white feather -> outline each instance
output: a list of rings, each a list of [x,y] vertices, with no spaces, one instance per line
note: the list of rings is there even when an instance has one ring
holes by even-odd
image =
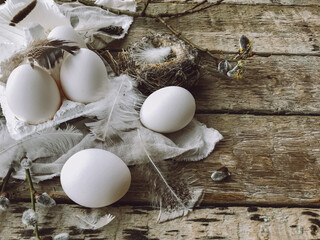
[[[6,173],[10,167],[12,162],[12,157],[13,159],[16,155],[20,155],[23,150],[21,148],[16,150],[9,148],[6,152],[6,154],[0,154],[0,177],[4,177],[6,174]],[[9,133],[4,123],[2,121],[0,124],[0,149],[6,149],[7,147],[12,145],[15,144],[15,140],[11,138]]]
[[[182,184],[182,188],[184,188],[184,192],[183,190],[182,193],[183,198],[179,197],[179,193],[178,195],[169,184],[159,168],[151,157],[147,149],[146,148],[141,136],[139,128],[138,130],[139,140],[144,151],[152,166],[158,174],[162,182],[163,182],[164,190],[159,191],[160,193],[152,198],[160,198],[155,200],[158,200],[160,210],[157,221],[160,222],[171,220],[178,217],[187,215],[190,212],[197,202],[202,194],[202,189],[195,189],[190,186],[188,182],[186,185]],[[154,188],[157,188],[158,183],[155,182],[152,184]],[[148,181],[156,181],[156,177],[152,177],[152,179],[148,179]],[[179,179],[175,179],[176,185],[179,185]],[[188,196],[184,195],[188,192]],[[146,171],[144,171],[144,172],[147,177]],[[171,173],[174,174],[174,171]]]
[[[141,135],[139,129],[138,130],[139,140],[140,140],[142,147],[148,158],[150,162],[155,169],[166,186],[171,194],[173,195],[176,200],[177,200],[180,205],[184,206],[184,205],[181,200],[176,194],[166,180],[160,170],[156,165],[150,156],[146,148],[141,137]]]
[[[14,16],[27,6],[33,1],[31,0],[7,0],[4,4],[0,6],[0,62],[1,62],[7,59],[17,52],[20,51],[26,47],[27,43],[25,36],[25,31],[27,31],[31,23],[37,23],[41,24],[44,28],[46,32],[48,32],[55,27],[61,25],[70,25],[69,21],[60,11],[56,3],[52,0],[38,0],[36,5],[28,15],[18,23],[14,27],[9,25]],[[0,68],[0,78],[2,76]]]
[[[0,23],[2,23],[9,24],[14,15],[15,15],[22,9],[32,1],[23,1],[11,0],[7,0],[4,4],[0,6]]]
[[[134,58],[137,63],[144,64],[157,64],[165,62],[165,61],[170,54],[171,52],[171,47],[161,47],[157,48],[150,46],[150,47],[138,49],[135,53],[135,54]]]
[[[78,131],[70,127],[63,130],[61,129],[57,130],[53,128],[30,136],[18,141],[14,140],[10,137],[8,132],[6,128],[2,128],[0,134],[1,132],[0,146],[2,150],[0,152],[0,170],[0,177],[3,177],[5,173],[8,169],[11,164],[18,163],[18,164],[15,164],[17,171],[21,170],[19,166],[19,162],[22,157],[26,156],[34,161],[40,158],[46,158],[50,161],[53,161],[59,157],[77,144],[81,140],[83,135]],[[16,177],[19,178],[19,174],[17,173]],[[49,164],[47,161],[44,165]]]
[[[31,23],[40,23],[46,30],[50,30],[56,26],[63,25],[70,25],[69,20],[62,14],[57,5],[53,0],[38,0],[35,6],[29,14],[21,21],[17,23],[16,27],[21,29]],[[9,24],[15,15],[30,4],[34,0],[7,0],[0,8],[0,23]],[[45,21],[42,20],[45,19]]]
[[[76,217],[80,219],[82,222],[81,221],[79,225],[78,223],[78,227],[82,229],[90,229],[95,230],[103,227],[110,223],[110,222],[116,217],[110,214],[106,214],[105,216],[101,217],[100,218],[96,212],[91,213],[93,214],[87,215],[81,215],[83,216],[76,215]]]
[[[0,23],[0,41],[3,43],[10,43],[15,44],[13,43],[23,44],[24,42],[24,31],[18,28],[16,28],[4,23]]]
[[[69,125],[66,129],[60,129],[50,128],[36,135],[34,135],[34,139],[30,141],[31,140],[24,142],[24,147],[28,149],[34,149],[34,151],[28,151],[27,156],[32,159],[36,159],[42,157],[56,157],[56,158],[60,156],[76,145],[82,139],[83,135],[80,131]],[[37,150],[33,148],[37,145]]]
[[[127,76],[123,75],[119,77],[114,79],[113,79],[110,87],[110,91],[108,91],[107,95],[104,99],[97,103],[88,116],[96,116],[98,119],[98,121],[86,124],[90,129],[94,136],[98,139],[102,141],[112,140],[114,138],[118,138],[119,136],[117,132],[126,130],[135,127],[135,123],[139,118],[138,108],[140,108],[144,97],[133,87],[134,80]]]

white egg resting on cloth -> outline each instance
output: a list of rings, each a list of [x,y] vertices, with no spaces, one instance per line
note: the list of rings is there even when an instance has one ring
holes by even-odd
[[[68,3],[61,5],[56,4],[53,0],[38,0],[35,6],[26,17],[14,26],[9,26],[13,16],[33,2],[32,0],[7,0],[4,4],[0,5],[0,63],[20,51],[24,49],[29,42],[43,36],[44,33],[49,35],[50,31],[58,26],[71,26],[70,21],[74,20],[73,16],[77,16],[78,25],[79,31],[75,29],[84,39],[87,43],[93,40],[93,35],[97,33],[97,29],[110,26],[114,24],[123,28],[123,32],[121,36],[111,36],[99,31],[99,35],[106,36],[107,42],[124,37],[134,18],[126,16],[118,16],[103,10],[97,7],[90,7],[74,3]],[[17,140],[50,127],[56,126],[61,123],[77,117],[85,115],[84,105],[72,101],[64,100],[61,107],[55,115],[53,120],[37,125],[30,125],[16,119],[8,108],[4,95],[5,83],[7,79],[2,79],[2,72],[0,68],[0,78],[4,83],[0,82],[0,103],[7,121],[7,126],[11,136]],[[134,1],[99,1],[99,5],[106,5],[134,11],[136,6]],[[100,47],[106,46],[100,43]]]
[[[173,158],[178,161],[198,161],[204,159],[214,150],[216,143],[222,139],[222,135],[216,130],[212,128],[207,128],[205,125],[194,119],[184,128],[176,132],[165,135],[155,132],[142,126],[139,119],[139,112],[137,109],[144,97],[137,92],[135,80],[126,75],[110,79],[110,88],[112,91],[107,93],[105,98],[99,101],[85,105],[81,104],[71,109],[80,109],[85,116],[92,117],[97,116],[99,121],[90,120],[90,123],[85,125],[91,129],[93,134],[88,134],[88,130],[80,121],[73,123],[76,128],[79,124],[79,130],[84,131],[84,136],[77,138],[76,142],[65,154],[57,155],[48,155],[47,151],[31,148],[28,138],[35,138],[42,137],[38,133],[25,137],[19,141],[15,141],[10,138],[1,143],[0,139],[0,148],[4,150],[0,154],[0,177],[4,177],[12,159],[20,159],[26,148],[27,154],[34,162],[32,166],[32,176],[35,182],[46,180],[60,175],[60,172],[65,162],[74,154],[84,149],[93,148],[97,148],[104,149],[111,152],[121,158],[128,166],[138,164],[149,163],[149,156],[157,163]],[[159,220],[164,221],[186,215],[194,206],[201,196],[203,191],[203,187],[187,187],[187,185],[183,185],[189,192],[190,197],[186,203],[185,207],[172,213],[162,210]],[[103,135],[103,129],[108,128],[112,129],[109,133],[117,135],[116,142],[110,141],[96,141],[97,137],[109,138]],[[25,173],[23,169],[17,169],[13,177],[17,179],[25,179]],[[0,132],[1,136],[9,136],[7,128],[3,127]],[[58,115],[63,115],[67,113],[58,111]],[[30,124],[29,127],[35,127]],[[89,121],[88,117],[85,121]],[[182,182],[181,178],[178,182]]]
[[[25,49],[27,42],[25,32],[25,28],[32,24],[37,23],[41,25],[47,35],[53,28],[60,26],[73,26],[76,31],[84,38],[85,42],[91,44],[92,47],[99,48],[105,47],[105,45],[115,39],[120,39],[124,37],[133,21],[132,17],[123,15],[119,16],[101,9],[97,7],[87,6],[77,3],[65,3],[61,5],[56,4],[53,0],[38,0],[35,6],[29,14],[22,20],[14,26],[9,25],[15,14],[30,4],[33,0],[7,0],[4,4],[0,5],[0,62],[4,61],[20,50]],[[99,5],[102,5],[126,10],[135,11],[136,7],[135,1],[104,1],[97,1]],[[98,30],[110,26],[120,26],[123,30],[121,35],[110,35]],[[101,40],[96,40],[92,35],[98,34]],[[1,78],[1,69],[0,76]]]
[[[20,166],[18,161],[25,155],[33,161],[32,170],[32,177],[35,182],[46,180],[58,176],[64,164],[71,155],[83,149],[90,148],[98,148],[105,149],[117,155],[128,165],[147,163],[149,160],[145,150],[156,163],[172,158],[183,161],[197,161],[207,157],[214,150],[215,144],[223,138],[217,130],[207,127],[195,119],[183,129],[177,132],[165,135],[153,132],[140,124],[138,107],[145,98],[137,91],[135,80],[125,75],[110,79],[110,89],[103,99],[93,103],[85,104],[64,100],[60,108],[55,115],[53,119],[42,124],[30,125],[16,119],[6,102],[5,93],[5,83],[0,82],[0,100],[3,113],[6,118],[6,126],[4,119],[0,119],[0,177],[4,177],[13,160],[16,162],[13,178],[25,180],[25,171]],[[107,42],[124,37],[133,20],[131,16],[118,16],[95,7],[83,6],[77,3],[69,3],[57,5],[51,0],[38,0],[36,4],[42,6],[42,11],[47,7],[51,12],[48,16],[58,17],[60,21],[49,21],[50,25],[42,27],[47,34],[57,25],[70,25],[92,46],[96,48],[104,47]],[[9,57],[14,53],[24,48],[26,43],[23,27],[33,22],[31,16],[23,20],[14,27],[8,27],[12,16],[5,18],[9,13],[6,8],[10,5],[10,10],[28,5],[32,0],[7,0],[5,4],[0,6],[0,39],[5,44],[0,44],[1,57],[0,62]],[[67,121],[80,117],[87,117],[84,121],[97,117],[100,121],[93,121],[85,126],[80,120],[72,123],[76,129],[65,131],[61,130],[57,131],[53,128]],[[134,11],[136,6],[134,1],[107,1],[99,0],[96,4],[110,4],[106,6]],[[119,35],[110,35],[98,30],[110,26],[122,26],[123,32]],[[203,188],[190,189],[192,197],[186,206],[192,208],[200,196]],[[116,142],[108,141],[96,141],[96,138],[108,139],[109,134],[117,136],[121,141]],[[187,214],[184,208],[181,212],[163,217],[159,220],[166,220]],[[103,41],[93,38],[94,33],[102,37]],[[47,17],[44,11],[45,21],[39,23],[47,22]],[[88,135],[88,127],[93,132]]]

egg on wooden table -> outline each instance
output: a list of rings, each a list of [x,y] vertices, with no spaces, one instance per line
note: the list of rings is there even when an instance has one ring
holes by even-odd
[[[140,111],[140,120],[143,125],[148,128],[154,131],[161,133],[171,133],[179,130],[183,128],[188,125],[193,118],[195,113],[196,107],[195,100],[191,93],[187,90],[181,87],[175,86],[168,86],[170,87],[165,87],[158,90],[149,95],[143,104]]]
[[[38,124],[51,119],[59,108],[61,103],[60,93],[55,81],[47,72],[39,67],[35,66],[32,68],[30,64],[25,64],[19,66],[12,71],[7,81],[5,93],[8,105],[11,110],[16,117],[21,120],[33,124]]]
[[[60,76],[61,86],[63,91],[67,98],[73,101],[84,103],[94,102],[103,98],[108,84],[108,76],[106,68],[103,62],[99,56],[94,52],[88,49],[82,48],[74,55],[69,54],[65,59],[62,64],[60,72]]]
[[[111,204],[117,201],[124,196],[130,187],[131,179],[131,175],[129,170],[125,163],[118,157],[114,154],[105,150],[99,149],[86,149],[76,153],[67,160],[62,169],[60,179],[63,190],[69,198],[78,204],[86,207],[95,208],[103,207]]]
[[[62,25],[64,26],[60,26],[56,27],[53,29],[51,31],[48,35],[48,39],[52,39],[53,40],[55,39],[68,41],[73,42],[81,48],[86,48],[86,44],[82,37],[70,26],[68,26]]]

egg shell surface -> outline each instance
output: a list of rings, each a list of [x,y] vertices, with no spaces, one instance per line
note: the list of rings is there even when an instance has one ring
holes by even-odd
[[[76,102],[87,103],[94,102],[103,98],[108,84],[108,76],[106,68],[103,62],[98,55],[94,52],[86,48],[82,48],[74,55],[69,54],[65,59],[62,64],[60,72],[60,76],[61,86],[63,91],[67,98],[71,100]]]
[[[63,25],[64,26],[58,26],[51,30],[51,31],[48,35],[48,39],[52,39],[52,40],[56,39],[68,41],[76,43],[80,48],[86,48],[86,44],[84,40],[82,38],[71,26],[67,26]]]
[[[130,187],[131,179],[131,174],[126,164],[118,157],[114,154],[105,150],[99,149],[86,149],[78,152],[71,156],[64,165],[61,171],[60,181],[63,189],[70,199],[78,204],[86,207],[95,208],[103,207],[111,204],[117,201],[124,196]]]
[[[25,64],[19,66],[12,71],[7,81],[6,90],[6,97],[8,105],[11,110],[16,117],[21,120],[32,124],[36,124],[44,122],[52,118],[60,106],[61,100],[59,90],[55,81],[47,72],[39,67],[35,66],[32,68],[30,64]]]
[[[181,87],[175,86],[168,86],[170,87],[165,87],[158,90],[149,95],[143,104],[140,111],[140,120],[143,125],[148,128],[154,131],[161,133],[169,133],[177,131],[183,128],[190,123],[195,113],[196,107],[195,99],[189,91]]]

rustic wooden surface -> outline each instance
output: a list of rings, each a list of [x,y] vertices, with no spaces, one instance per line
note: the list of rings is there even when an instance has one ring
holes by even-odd
[[[145,179],[135,167],[131,167],[133,181],[128,194],[115,205],[101,209],[100,213],[111,213],[116,216],[115,220],[101,230],[87,230],[82,232],[72,227],[75,214],[84,210],[70,201],[63,192],[57,178],[35,186],[40,191],[46,191],[57,200],[58,204],[54,209],[39,209],[41,218],[40,223],[43,235],[49,235],[61,232],[69,232],[72,239],[260,239],[320,239],[320,183],[319,179],[320,157],[320,2],[315,0],[227,0],[222,5],[191,15],[173,19],[168,22],[185,36],[200,45],[214,51],[221,50],[231,54],[237,51],[239,37],[244,34],[253,39],[256,56],[248,61],[245,77],[239,80],[231,80],[218,73],[214,61],[206,56],[202,57],[202,75],[199,85],[192,90],[197,102],[197,119],[211,127],[220,131],[224,138],[217,146],[215,151],[205,160],[195,163],[181,163],[182,167],[192,169],[201,186],[206,190],[202,204],[188,216],[164,223],[156,223],[159,210],[151,208]],[[28,207],[29,195],[25,183],[19,182],[11,184],[10,198],[13,202],[8,212],[0,212],[0,239],[30,239],[32,231],[22,226],[20,219],[23,210]],[[169,32],[165,27],[153,19],[136,18],[125,39],[111,43],[109,48],[117,52],[139,39],[148,31]],[[159,0],[151,2],[148,11],[152,12],[159,11],[177,12],[190,8],[195,2],[180,0]],[[228,167],[232,174],[228,181],[217,183],[212,182],[210,178],[211,173],[222,166]],[[270,57],[260,57],[261,53],[270,53]]]
[[[320,238],[320,231],[318,231],[320,223],[320,210],[307,208],[268,208],[246,207],[214,207],[198,208],[187,216],[183,218],[176,219],[166,223],[158,224],[157,219],[158,211],[148,207],[136,206],[120,206],[110,207],[100,210],[100,212],[107,212],[117,216],[111,223],[104,228],[97,230],[80,230],[75,228],[75,222],[80,220],[75,216],[82,216],[84,213],[80,207],[70,205],[60,204],[53,208],[47,209],[42,208],[39,212],[40,217],[39,221],[42,227],[40,231],[41,235],[48,235],[57,234],[61,232],[69,232],[71,239],[102,240],[108,239],[125,240],[163,240],[185,240],[196,239],[200,240],[217,239],[285,239],[295,240],[316,239]],[[11,236],[11,239],[28,240],[33,236],[32,229],[21,226],[20,222],[15,219],[21,218],[21,211],[30,207],[25,203],[19,203],[11,207],[9,211],[1,214],[1,219],[6,219],[1,221],[0,226],[2,227],[1,236]],[[87,211],[86,214],[92,214],[92,211]]]

